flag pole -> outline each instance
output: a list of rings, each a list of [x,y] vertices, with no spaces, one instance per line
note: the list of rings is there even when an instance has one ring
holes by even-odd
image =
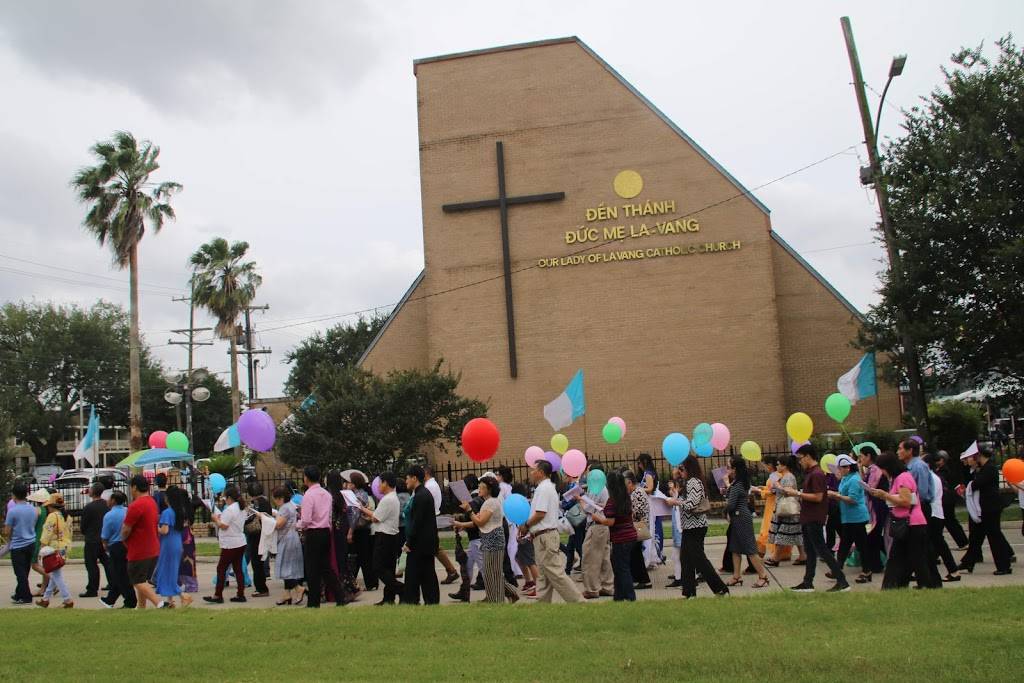
[[[583,416],[584,430],[584,450],[589,459],[589,453],[587,429],[587,421],[586,414],[584,411]]]

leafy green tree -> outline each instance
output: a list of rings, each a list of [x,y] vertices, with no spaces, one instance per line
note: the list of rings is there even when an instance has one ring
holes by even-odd
[[[130,410],[129,424],[132,451],[142,448],[141,368],[141,342],[139,330],[138,273],[138,245],[144,235],[147,222],[154,232],[159,232],[166,220],[173,220],[176,216],[169,202],[171,195],[183,189],[179,183],[166,181],[158,183],[150,182],[150,176],[160,168],[157,160],[161,149],[148,141],[137,141],[131,133],[119,131],[108,141],[96,143],[90,150],[99,162],[96,166],[82,168],[74,176],[72,184],[81,201],[90,205],[83,224],[102,246],[109,245],[115,265],[120,269],[129,268],[130,302],[129,364]]]
[[[1024,355],[1020,341],[1024,338],[1024,106],[1024,54],[1008,36],[998,41],[998,55],[994,62],[984,57],[981,48],[964,49],[952,56],[953,68],[944,69],[945,83],[905,116],[904,135],[892,143],[885,154],[884,171],[890,190],[890,211],[904,270],[904,284],[900,289],[883,273],[882,301],[870,311],[869,322],[859,342],[863,347],[885,352],[900,350],[893,332],[897,302],[905,302],[923,363],[931,366],[936,379],[948,385],[956,382],[997,384],[1016,399],[1024,398]]]
[[[65,438],[67,428],[77,417],[79,402],[96,405],[103,425],[126,424],[132,409],[128,397],[129,378],[128,365],[130,328],[129,317],[119,306],[100,302],[88,309],[50,304],[7,303],[0,310],[0,411],[9,415],[15,434],[30,446],[38,462],[55,462],[59,441]],[[165,383],[160,365],[151,358],[144,345],[140,350],[141,387],[161,402]]]
[[[262,280],[256,269],[256,263],[244,261],[249,246],[247,242],[241,241],[229,245],[225,239],[218,237],[203,245],[191,256],[190,263],[195,270],[193,278],[193,300],[196,305],[206,308],[217,320],[215,331],[221,337],[230,341],[230,359],[232,414],[236,419],[240,412],[239,384],[237,362],[238,318],[251,303]]]
[[[928,407],[933,449],[946,450],[955,458],[983,433],[983,417],[981,409],[977,406],[969,403],[958,401],[932,402]]]
[[[322,334],[318,331],[303,341],[296,347],[286,353],[285,360],[292,366],[285,384],[285,390],[288,396],[305,397],[314,391],[314,379],[321,366],[347,367],[354,366],[387,321],[387,315],[375,315],[369,318],[360,317],[355,323],[342,323],[329,328]]]
[[[377,472],[387,467],[400,468],[429,447],[445,451],[450,444],[459,445],[462,429],[469,420],[486,414],[487,405],[477,400],[463,397],[456,392],[461,377],[448,371],[442,371],[440,361],[431,370],[395,370],[383,378],[355,366],[322,365],[315,377],[317,402],[305,409],[295,407],[292,415],[279,430],[278,455],[284,463],[298,467],[308,464],[340,468],[357,467]]]

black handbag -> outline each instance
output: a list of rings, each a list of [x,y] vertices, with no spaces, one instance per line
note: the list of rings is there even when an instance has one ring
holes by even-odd
[[[890,516],[890,527],[889,531],[890,537],[894,540],[905,540],[909,534],[909,518],[898,518]]]

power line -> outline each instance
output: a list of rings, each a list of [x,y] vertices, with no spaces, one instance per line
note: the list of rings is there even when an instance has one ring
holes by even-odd
[[[76,285],[83,285],[97,289],[103,289],[115,291],[122,293],[130,292],[130,287],[117,287],[113,285],[106,285],[94,282],[73,279],[44,273],[40,273],[12,268],[4,266],[0,266],[0,272],[4,272],[12,274],[42,279],[50,281]],[[157,295],[165,297],[170,293],[167,292],[149,290],[140,288],[138,293],[148,295]]]
[[[88,272],[53,265],[0,253],[0,258],[4,258],[10,260],[42,267],[86,276],[94,278],[117,282],[123,285],[125,279],[101,275]],[[183,291],[181,287],[174,287],[163,285],[150,283],[140,282],[143,286],[170,290],[174,293],[179,293]]]

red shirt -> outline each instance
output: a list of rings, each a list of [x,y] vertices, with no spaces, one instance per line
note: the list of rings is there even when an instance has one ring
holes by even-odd
[[[606,518],[614,521],[613,525],[610,529],[610,541],[614,544],[636,541],[638,537],[636,529],[633,522],[632,512],[631,507],[626,516],[620,517],[616,515],[616,507],[614,502],[610,497],[603,510],[603,514]]]
[[[127,561],[137,561],[157,557],[160,550],[157,528],[159,514],[156,503],[150,495],[146,494],[138,497],[127,508],[124,524],[131,527],[131,534],[123,540],[127,550]]]
[[[826,524],[829,508],[829,500],[826,493],[828,489],[825,475],[819,467],[815,465],[805,473],[802,492],[810,494],[817,493],[822,493],[822,500],[816,503],[803,498],[800,502],[801,507],[799,520],[801,524],[815,523]]]

